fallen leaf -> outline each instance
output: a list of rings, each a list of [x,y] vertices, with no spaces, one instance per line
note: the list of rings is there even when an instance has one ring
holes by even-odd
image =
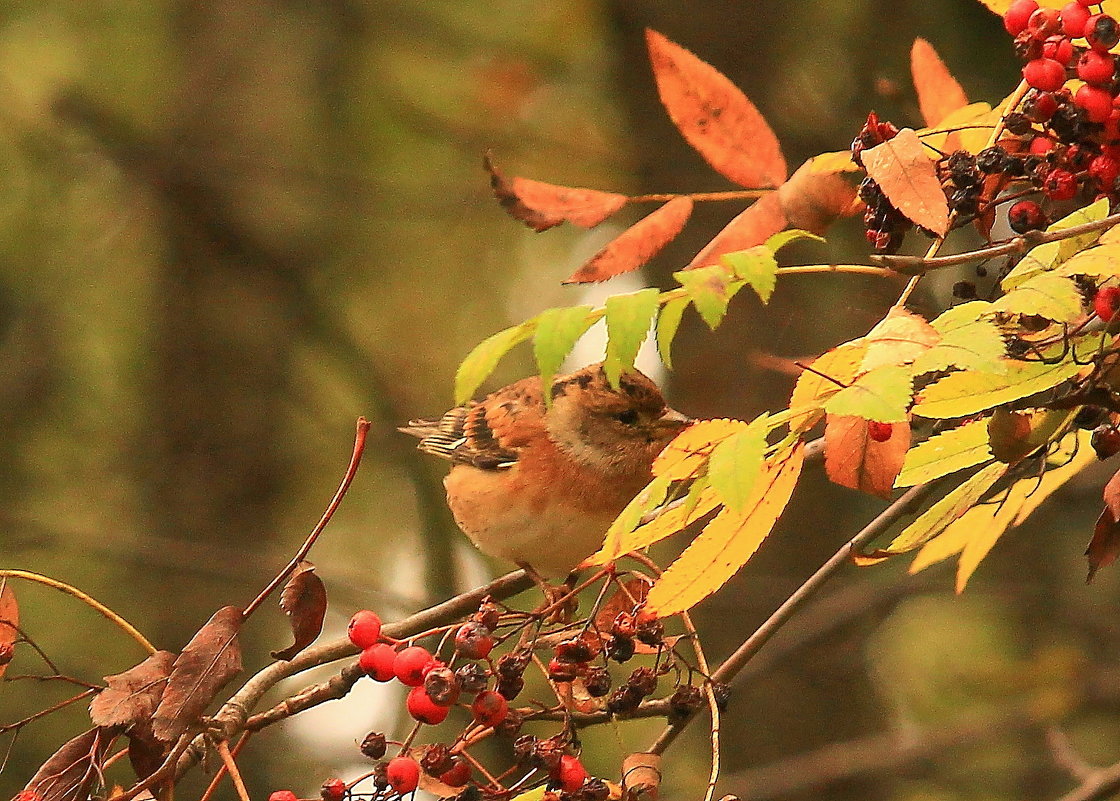
[[[685,138],[715,170],[732,181],[748,188],[778,187],[787,177],[787,167],[777,138],[761,114],[743,93],[723,74],[693,54],[652,29],[646,29],[647,46],[660,98],[670,117]]]
[[[825,470],[830,480],[839,485],[888,499],[893,491],[895,478],[899,473],[910,445],[910,425],[905,421],[891,424],[891,438],[881,442],[873,439],[868,434],[869,421],[860,417],[844,415],[827,415],[825,429]]]
[[[291,659],[315,640],[320,635],[327,607],[327,596],[325,587],[322,581],[314,571],[314,567],[310,562],[303,561],[286,583],[280,597],[280,606],[289,619],[294,640],[293,644],[284,650],[270,653],[274,658],[287,661]]]
[[[637,269],[645,264],[680,233],[690,216],[693,208],[692,199],[685,197],[678,197],[669,201],[624,231],[568,278],[565,284],[597,282]]]
[[[903,308],[892,307],[887,314],[865,337],[867,348],[861,367],[862,372],[885,366],[898,366],[912,363],[940,341],[941,335],[922,317]]]
[[[776,193],[768,193],[762,197],[734,218],[706,245],[697,254],[685,269],[699,268],[719,263],[721,257],[726,254],[744,250],[765,243],[767,239],[788,225]]]
[[[1088,559],[1089,566],[1086,581],[1090,584],[1098,571],[1114,563],[1120,553],[1120,526],[1112,510],[1107,507],[1102,511],[1095,526],[1093,535],[1087,547],[1085,554]]]
[[[567,187],[519,177],[508,180],[500,173],[488,154],[484,158],[484,167],[489,173],[493,191],[501,206],[514,218],[536,231],[541,232],[566,222],[585,228],[595,227],[621,209],[629,201],[625,195],[584,188]]]
[[[868,175],[877,182],[890,203],[914,223],[942,238],[948,230],[948,205],[937,176],[935,166],[913,129],[904,128],[893,138],[862,152],[862,159]]]
[[[95,780],[100,776],[103,757],[112,739],[100,729],[94,728],[76,736],[61,746],[37,771],[24,789],[36,794],[38,801],[85,801]]]
[[[176,658],[174,653],[167,651],[158,651],[125,672],[104,677],[108,686],[97,695],[90,704],[90,716],[94,726],[128,726],[150,719],[156,710]]]
[[[862,205],[856,202],[856,189],[837,172],[825,172],[814,168],[812,158],[799,167],[788,180],[778,188],[776,193],[783,216],[790,227],[802,229],[823,235],[832,222],[841,217],[854,214]]]
[[[19,637],[18,629],[19,623],[19,610],[16,597],[6,576],[0,579],[0,646],[14,646]],[[0,663],[0,678],[1,680],[8,667],[9,662]]]
[[[924,39],[916,38],[911,49],[911,71],[918,98],[921,114],[927,126],[935,126],[953,111],[968,105],[968,99],[960,85],[952,75],[932,45]]]
[[[231,606],[220,609],[199,629],[176,659],[161,701],[153,716],[153,734],[162,741],[170,742],[195,725],[217,694],[241,669],[241,655],[238,634],[243,621],[241,610]]]

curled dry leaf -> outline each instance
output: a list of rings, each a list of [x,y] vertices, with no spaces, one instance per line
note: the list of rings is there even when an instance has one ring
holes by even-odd
[[[0,579],[0,645],[14,645],[18,638],[19,610],[15,595],[10,583],[5,577]],[[9,663],[2,663],[0,667],[0,679],[4,675]]]
[[[156,710],[176,658],[176,654],[166,651],[158,651],[127,671],[105,677],[108,686],[95,697],[90,705],[90,716],[94,726],[130,726],[150,719]]]
[[[93,783],[100,775],[103,758],[112,738],[106,736],[102,730],[95,728],[82,733],[63,744],[38,770],[25,787],[25,791],[34,792],[39,801],[86,801]]]
[[[293,644],[285,649],[270,653],[275,659],[290,660],[315,640],[321,632],[327,606],[327,596],[324,584],[314,571],[314,565],[303,560],[288,580],[281,594],[280,606],[289,619],[294,640]]]
[[[175,661],[160,703],[153,717],[153,732],[157,738],[166,742],[174,740],[197,723],[217,694],[241,669],[241,655],[238,634],[243,621],[241,610],[231,606],[220,609],[200,628]]]
[[[1102,512],[1095,526],[1094,532],[1085,553],[1089,564],[1086,582],[1090,583],[1100,569],[1108,566],[1115,562],[1120,552],[1120,525],[1110,508],[1106,507]]]
[[[586,283],[603,281],[620,274],[632,271],[644,265],[680,233],[692,213],[693,201],[686,197],[678,197],[669,201],[627,229],[569,277],[564,283]]]
[[[809,231],[823,235],[830,224],[840,217],[854,214],[861,206],[856,200],[856,189],[838,172],[824,172],[813,169],[813,160],[811,159],[799,167],[789,179],[777,189],[777,196],[786,226]]]
[[[916,38],[911,49],[911,71],[918,97],[920,112],[927,126],[935,126],[954,111],[968,105],[968,99],[961,86],[952,75],[935,49],[929,42],[921,38]]]
[[[624,195],[583,188],[561,186],[519,177],[507,179],[500,173],[487,153],[484,159],[484,167],[489,172],[492,189],[501,206],[514,218],[536,231],[540,232],[567,222],[586,228],[595,227],[621,209],[629,199]]]
[[[869,176],[877,182],[891,204],[917,225],[941,237],[948,231],[948,205],[937,176],[935,166],[915,132],[905,127],[893,138],[862,152],[862,160]]]
[[[689,51],[655,31],[646,29],[646,40],[660,98],[670,117],[685,138],[715,170],[737,184],[748,188],[778,187],[787,177],[787,167],[777,138],[761,114],[744,94],[724,75]]]
[[[909,422],[891,423],[890,438],[879,442],[868,435],[869,421],[860,417],[844,415],[827,415],[825,430],[825,467],[829,479],[839,485],[885,498],[890,496],[910,445],[911,436]]]
[[[771,236],[787,227],[787,221],[783,211],[781,202],[776,193],[767,193],[728,223],[692,260],[686,269],[693,269],[718,264],[721,256],[762,244]]]

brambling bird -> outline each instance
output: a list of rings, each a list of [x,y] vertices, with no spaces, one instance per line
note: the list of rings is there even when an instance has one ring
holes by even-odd
[[[399,430],[420,438],[419,449],[452,461],[453,466],[444,481],[448,503],[458,525],[483,553],[528,566],[545,578],[564,576],[601,546],[608,527],[633,497],[650,481],[653,458],[689,423],[688,418],[668,407],[659,389],[647,376],[635,370],[622,374],[618,390],[612,387],[599,363],[555,379],[549,388],[552,404],[546,408],[539,376],[523,379],[490,394],[485,399],[451,409],[438,420],[415,420]]]

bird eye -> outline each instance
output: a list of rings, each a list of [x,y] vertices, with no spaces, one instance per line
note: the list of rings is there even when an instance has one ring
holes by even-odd
[[[617,420],[625,425],[633,425],[638,422],[638,413],[634,410],[630,409],[616,414],[614,416]]]

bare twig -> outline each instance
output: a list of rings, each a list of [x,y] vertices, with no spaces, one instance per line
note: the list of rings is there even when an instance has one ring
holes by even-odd
[[[234,758],[230,751],[228,742],[224,740],[218,740],[216,747],[224,766],[229,773],[239,797],[241,801],[251,801],[248,792]]]

